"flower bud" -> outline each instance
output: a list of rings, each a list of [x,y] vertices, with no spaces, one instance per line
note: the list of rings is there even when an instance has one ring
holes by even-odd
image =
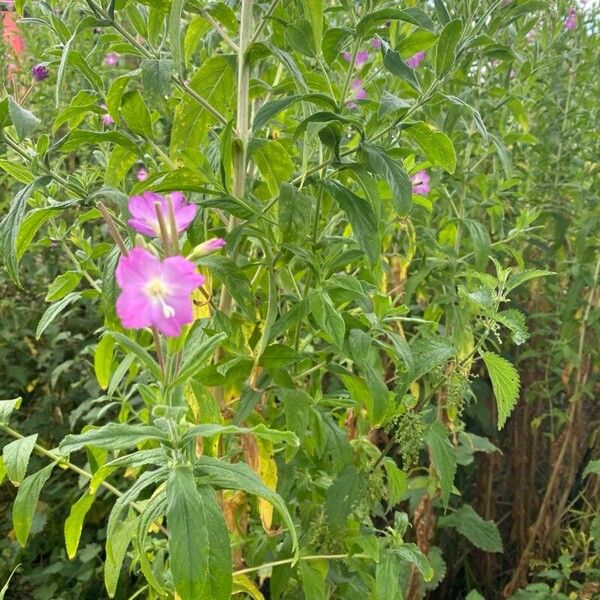
[[[223,248],[226,244],[225,240],[221,238],[212,238],[195,247],[191,253],[188,257],[188,259],[192,260],[206,256],[211,254]]]
[[[32,69],[32,76],[35,82],[40,82],[44,80],[49,77],[49,71],[45,64],[41,63],[36,65]]]

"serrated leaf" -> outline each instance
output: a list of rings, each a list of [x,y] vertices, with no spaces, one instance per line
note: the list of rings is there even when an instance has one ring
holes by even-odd
[[[506,293],[508,293],[525,282],[535,278],[555,275],[555,273],[546,270],[534,269],[526,269],[522,271],[511,273],[508,278],[505,287]]]
[[[442,423],[436,422],[431,426],[426,435],[426,441],[431,450],[434,466],[440,480],[441,497],[444,504],[447,505],[452,488],[457,468],[457,463],[453,448],[448,439],[448,432]]]
[[[511,363],[502,357],[492,352],[486,352],[481,355],[488,370],[497,404],[498,414],[498,430],[502,429],[505,424],[508,417],[516,405],[519,393],[520,385],[519,373]]]
[[[336,529],[342,527],[366,489],[367,481],[364,475],[353,465],[347,465],[340,473],[329,488],[327,488],[325,504],[325,513],[331,526]]]
[[[338,310],[334,307],[328,294],[322,290],[314,290],[309,297],[309,306],[313,317],[321,330],[329,336],[335,345],[340,349],[343,345],[345,330],[345,324],[343,318]]]
[[[475,546],[483,551],[494,553],[503,551],[502,542],[499,531],[496,525],[493,521],[486,521],[469,505],[464,505],[453,514],[446,517],[444,516],[440,517],[439,523],[442,527],[447,526],[455,528]]]
[[[22,397],[16,397],[18,398],[8,400],[4,400],[0,401],[0,424],[6,425],[9,424],[11,414],[14,410],[19,408],[22,401]]]
[[[142,84],[145,90],[152,99],[159,100],[163,99],[170,92],[171,74],[173,67],[173,61],[169,59],[145,59],[140,66],[141,70]]]
[[[493,319],[502,324],[510,330],[512,341],[517,345],[521,345],[529,338],[529,334],[525,319],[525,315],[520,311],[516,309],[510,309],[490,315]]]
[[[412,543],[406,543],[392,550],[395,553],[403,559],[415,565],[425,581],[430,581],[434,575],[433,570],[426,557],[416,544]]]

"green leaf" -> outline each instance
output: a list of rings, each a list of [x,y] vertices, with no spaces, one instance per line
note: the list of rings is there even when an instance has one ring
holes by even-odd
[[[450,15],[445,5],[443,0],[434,0],[435,9],[439,19],[442,24],[446,25],[451,19]]]
[[[518,372],[512,364],[501,356],[492,352],[486,352],[481,355],[486,365],[493,389],[497,404],[498,414],[498,430],[502,429],[505,424],[508,417],[516,405],[519,393],[520,385],[520,380]]]
[[[415,543],[405,543],[398,547],[393,549],[393,552],[403,559],[415,565],[425,581],[429,581],[432,579],[434,572],[427,558]]]
[[[91,429],[81,434],[71,434],[66,436],[59,445],[59,450],[65,455],[79,450],[87,445],[110,450],[120,450],[134,446],[140,443],[153,440],[165,443],[168,439],[163,432],[154,426],[141,424],[132,425],[116,423],[110,423],[101,427]]]
[[[283,431],[271,429],[262,424],[248,428],[231,425],[211,424],[207,423],[194,426],[186,432],[182,437],[182,441],[193,439],[197,437],[212,437],[216,435],[231,434],[251,434],[258,438],[272,441],[274,443],[284,443],[295,448],[299,446],[299,441],[295,433],[288,431]]]
[[[16,162],[8,160],[0,160],[0,168],[10,175],[18,181],[25,184],[30,184],[35,180],[35,176],[31,172],[30,170]]]
[[[400,566],[396,557],[390,552],[383,552],[376,567],[375,580],[375,590],[377,600],[396,600],[401,593],[399,586],[400,570]]]
[[[204,337],[200,343],[196,342],[193,347],[193,351],[188,354],[184,354],[184,359],[179,374],[171,383],[172,387],[190,380],[198,371],[207,366],[207,361],[214,353],[219,344],[228,336],[222,332],[215,335]]]
[[[319,51],[321,48],[323,36],[323,0],[301,0],[303,9],[304,15],[311,25],[312,35],[314,43],[314,47]]]
[[[2,589],[0,589],[0,600],[4,600],[6,592],[7,592],[12,578],[18,569],[21,565],[19,563],[18,565],[14,567]],[[16,0],[16,1],[15,5],[19,4],[19,0]],[[20,4],[22,5],[22,1]]]
[[[95,495],[87,491],[71,506],[70,513],[65,522],[64,528],[65,544],[68,557],[71,561],[75,557],[79,544],[84,520],[86,515],[90,509],[95,499]]]
[[[115,596],[120,575],[122,564],[129,545],[134,535],[139,521],[142,521],[134,514],[130,514],[127,518],[120,522],[118,527],[107,537],[106,544],[106,558],[104,566],[104,580],[107,591],[110,598]]]
[[[11,482],[16,485],[20,484],[25,477],[30,457],[36,442],[38,435],[33,433],[32,435],[12,441],[4,446],[3,450],[4,466],[8,477]]]
[[[185,0],[172,0],[171,4],[171,8],[169,16],[169,26],[170,42],[173,59],[173,62],[177,71],[181,74],[183,69],[182,54],[182,19]]]
[[[590,474],[600,475],[600,459],[596,460],[591,460],[586,466],[583,472],[582,477],[583,478]]]
[[[213,107],[217,107],[221,114],[227,115],[235,97],[235,87],[234,74],[231,61],[222,55],[216,55],[205,60],[189,82],[189,87]],[[187,150],[194,152],[199,151],[201,142],[205,140],[210,126],[215,123],[216,117],[208,111],[196,100],[186,94],[182,98],[175,111],[171,135],[170,152],[174,154]]]
[[[436,48],[436,74],[441,77],[447,72],[454,63],[456,56],[456,47],[461,37],[463,25],[462,19],[455,19],[446,24],[439,37]]]
[[[94,370],[99,386],[103,389],[107,389],[109,384],[112,370],[112,366],[115,341],[114,337],[106,335],[101,338],[94,351]]]
[[[258,168],[268,187],[271,196],[277,195],[281,184],[289,179],[294,171],[294,165],[287,151],[283,145],[277,141],[273,140],[262,140],[254,139],[250,144],[249,149],[249,153]]]
[[[113,80],[108,90],[106,97],[106,103],[107,111],[116,123],[120,123],[120,110],[122,97],[131,79],[131,75],[122,75]]]
[[[298,241],[306,227],[307,219],[310,213],[310,205],[308,205],[307,198],[299,192],[295,186],[287,183],[283,183],[280,188],[278,206],[278,221],[283,243],[293,243]]]
[[[29,137],[32,132],[37,128],[41,121],[29,111],[23,108],[11,97],[8,98],[8,108],[10,117],[15,129],[19,142]]]
[[[317,48],[314,43],[313,30],[310,22],[305,19],[296,19],[293,24],[290,23],[286,28],[284,34],[286,41],[292,49],[310,58],[317,57]]]
[[[256,132],[263,127],[274,117],[281,112],[293,105],[299,102],[309,102],[321,106],[329,107],[335,110],[336,106],[335,101],[325,94],[317,93],[309,93],[305,94],[298,94],[287,96],[270,101],[262,105],[256,114],[252,126],[253,132]]]
[[[15,535],[17,540],[23,548],[26,544],[29,535],[38,503],[41,490],[43,486],[49,478],[56,463],[52,463],[24,479],[23,483],[19,488],[12,508],[13,524]]]
[[[516,309],[510,309],[496,313],[491,314],[490,317],[502,324],[510,330],[512,341],[517,345],[521,345],[528,339],[529,335],[525,319],[525,315],[520,311]]]
[[[232,588],[231,555],[227,526],[211,489],[204,485],[197,489],[192,470],[188,467],[179,467],[173,470],[167,482],[167,523],[169,534],[170,565],[176,590],[182,600],[196,600],[203,598],[214,600],[229,600]]]
[[[448,439],[448,432],[442,423],[434,422],[426,434],[426,441],[431,451],[434,465],[440,480],[441,497],[444,505],[447,505],[452,488],[457,467],[456,457],[453,448]]]
[[[223,489],[242,490],[260,497],[270,502],[280,514],[288,527],[291,535],[296,558],[298,554],[298,544],[296,532],[293,521],[282,498],[266,486],[255,473],[244,463],[228,463],[223,460],[206,456],[200,456],[195,463],[195,474],[199,476],[208,476],[211,486]]]
[[[75,202],[67,201],[59,205],[45,208],[34,208],[27,213],[19,228],[15,244],[17,261],[21,259],[31,244],[35,236],[41,227],[48,219],[67,208],[76,204]]]
[[[502,541],[496,524],[492,521],[486,521],[479,515],[475,511],[470,505],[464,505],[453,514],[449,516],[442,516],[439,520],[440,527],[454,527],[476,547],[486,552],[494,553],[503,551]]]
[[[124,93],[122,98],[121,107],[121,112],[122,116],[130,130],[144,137],[148,138],[152,138],[152,124],[149,111],[139,91],[135,90]]]
[[[465,600],[485,600],[484,596],[483,596],[476,590],[474,589],[469,592],[465,598]]]
[[[328,564],[326,560],[321,560],[317,561],[300,561],[300,574],[304,596],[305,600],[327,600],[327,589],[326,578],[328,571]]]
[[[378,114],[380,119],[385,117],[388,115],[393,114],[399,111],[405,111],[412,105],[409,101],[392,94],[386,90],[384,90],[380,99],[380,106]]]
[[[314,290],[309,297],[309,307],[313,317],[320,328],[333,342],[338,348],[342,348],[344,340],[345,330],[345,325],[344,320],[339,311],[334,307],[328,294],[322,290]]]
[[[376,216],[372,206],[369,201],[358,196],[350,190],[337,182],[333,181],[323,181],[321,184],[326,190],[337,202],[340,207],[344,212],[351,226],[359,246],[365,253],[371,265],[375,265],[379,261],[380,251],[380,241]]]
[[[405,132],[418,144],[425,155],[432,165],[441,167],[449,173],[454,173],[456,166],[456,154],[452,142],[448,136],[427,123],[421,122],[417,122],[406,129]]]
[[[287,389],[283,388],[278,391],[278,396],[281,400],[284,408],[287,429],[294,432],[301,440],[307,433],[309,425],[309,409],[313,402],[312,398],[307,392],[297,389]]]
[[[171,81],[171,73],[173,69],[173,61],[168,59],[146,59],[140,64],[142,83],[144,89],[152,99],[158,101],[163,99],[169,94]]]
[[[0,424],[7,425],[9,424],[11,414],[14,410],[19,408],[22,401],[22,397],[16,397],[18,398],[7,400],[0,400]]]
[[[363,473],[357,469],[354,465],[347,465],[343,469],[333,483],[327,489],[324,509],[328,520],[331,526],[335,529],[342,527],[358,502],[362,497],[366,489],[368,483]]]
[[[327,64],[330,65],[339,57],[347,39],[352,36],[353,32],[352,29],[345,27],[333,27],[326,31],[323,37],[321,48],[323,56]]]
[[[401,159],[395,159],[388,155],[383,148],[370,144],[365,144],[363,148],[370,164],[370,168],[373,172],[382,176],[388,183],[393,193],[393,197],[394,207],[400,216],[406,216],[410,210],[412,201],[412,185],[409,177],[405,170]]]
[[[118,131],[97,131],[78,129],[73,129],[60,147],[61,151],[67,153],[78,150],[83,146],[87,144],[95,145],[105,143],[114,143],[124,148],[133,154],[143,158],[143,152],[140,146],[130,137]]]
[[[213,276],[221,281],[229,291],[243,313],[248,319],[253,321],[255,317],[254,294],[250,281],[243,271],[229,257],[213,255],[198,260],[199,264],[208,268]]]
[[[37,184],[35,181],[18,191],[11,204],[7,214],[0,224],[0,251],[8,274],[15,283],[19,284],[18,271],[17,239],[24,217],[27,203]]]
[[[512,273],[509,276],[506,283],[505,288],[506,293],[508,293],[524,283],[534,278],[550,276],[557,274],[550,271],[537,269],[526,269],[521,271]]]
[[[55,280],[50,285],[45,300],[47,302],[53,302],[61,299],[74,290],[80,283],[82,276],[79,272],[73,271],[68,271],[57,276]]]
[[[360,20],[356,26],[356,32],[357,36],[362,38],[367,37],[371,29],[383,23],[393,20],[398,20],[409,23],[427,29],[434,30],[434,24],[424,12],[416,8],[409,8],[405,10],[390,8],[385,8],[374,12],[367,15]]]
[[[383,67],[389,72],[405,81],[415,89],[415,90],[420,91],[420,85],[416,76],[415,69],[412,69],[402,58],[399,52],[393,50],[384,42],[382,42],[381,50],[383,58]]]
[[[69,306],[80,299],[82,295],[80,292],[71,292],[61,299],[48,307],[42,316],[38,324],[36,331],[36,339],[39,339],[48,326],[53,322],[55,318]]]
[[[398,468],[394,461],[390,459],[384,459],[384,467],[386,472],[388,495],[388,499],[390,507],[399,503],[405,496],[408,490],[408,476],[406,472]]]
[[[106,331],[104,335],[114,338],[118,345],[132,352],[141,362],[144,366],[148,368],[154,377],[158,380],[162,380],[162,374],[158,364],[147,351],[143,348],[135,341],[126,335],[113,331]]]

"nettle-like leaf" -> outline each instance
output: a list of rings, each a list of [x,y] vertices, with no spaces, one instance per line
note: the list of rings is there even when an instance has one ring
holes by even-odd
[[[439,522],[440,526],[445,527],[454,527],[476,547],[487,552],[495,553],[503,551],[502,541],[496,524],[492,521],[487,521],[477,514],[473,508],[469,505],[465,505],[449,516],[441,516]]]
[[[519,373],[510,362],[497,354],[492,352],[484,352],[482,356],[490,377],[497,404],[498,416],[498,429],[502,429],[505,424],[508,417],[516,405],[519,393],[520,385]]]

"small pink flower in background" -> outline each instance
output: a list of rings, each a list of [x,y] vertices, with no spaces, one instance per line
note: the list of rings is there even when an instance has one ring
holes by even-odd
[[[366,51],[359,51],[356,56],[355,63],[355,67],[360,68],[367,61],[369,57],[369,53]],[[352,54],[346,51],[342,53],[343,59],[347,62],[352,62]]]
[[[145,191],[141,196],[132,196],[129,200],[128,208],[133,218],[128,221],[128,225],[140,233],[153,237],[160,237],[160,228],[155,205],[158,204],[168,230],[170,225],[168,202],[164,196],[150,191]],[[172,203],[177,233],[183,232],[191,223],[196,215],[197,209],[196,205],[187,203],[184,196],[181,192],[173,192],[169,196]]]
[[[382,40],[379,38],[373,38],[370,43],[373,49],[378,50],[381,48],[382,44]]]
[[[422,170],[411,176],[412,188],[412,193],[419,195],[426,196],[430,191],[430,187],[429,185],[430,177],[426,170]]]
[[[49,71],[47,67],[43,64],[36,64],[32,69],[32,76],[35,82],[40,82],[44,80],[49,77]]]
[[[119,59],[119,55],[116,53],[109,53],[105,55],[104,60],[104,64],[107,66],[116,66],[118,63]]]
[[[222,249],[226,244],[225,240],[221,238],[212,238],[200,244],[194,248],[192,252],[189,256],[190,259],[196,259],[205,256],[209,255]]]
[[[148,173],[146,169],[144,167],[140,167],[136,173],[136,177],[138,181],[145,181],[148,177]]]
[[[193,312],[191,295],[192,291],[204,283],[205,279],[197,270],[193,263],[181,256],[173,256],[162,260],[143,248],[135,247],[125,256],[120,257],[116,271],[116,279],[121,291],[116,303],[116,310],[124,329],[139,329],[153,326],[166,336],[179,336],[181,327],[193,321]]]
[[[567,17],[566,17],[564,26],[566,30],[571,31],[577,29],[577,13],[575,8],[571,8],[568,13]]]
[[[102,122],[105,127],[108,127],[114,124],[114,121],[111,115],[107,113],[106,113],[102,115]]]
[[[363,100],[367,98],[367,93],[362,87],[362,83],[360,79],[354,79],[351,84],[352,95],[350,99],[346,104],[348,108],[357,108],[358,105],[353,100]]]
[[[420,51],[415,54],[406,60],[406,64],[410,67],[414,69],[418,67],[424,59],[426,55],[425,51]]]

